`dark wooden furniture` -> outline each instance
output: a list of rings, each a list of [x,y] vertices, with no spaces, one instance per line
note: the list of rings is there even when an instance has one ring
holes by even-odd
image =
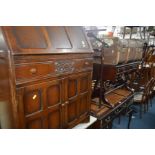
[[[92,53],[93,52],[82,27],[55,27],[23,26],[19,27],[0,27],[0,66],[3,70],[0,69],[0,101],[10,106],[6,109],[12,112],[7,113],[12,115],[13,120],[7,119],[11,126],[5,126],[5,128],[31,128],[29,129],[38,128],[71,128],[78,124],[89,120],[89,113],[91,98],[91,84],[93,64]],[[4,120],[3,123],[1,121],[1,126],[3,126]]]
[[[103,65],[102,70],[101,72],[101,65],[96,63],[93,64],[94,69],[93,73],[93,77],[94,85],[92,93],[92,98],[100,97],[100,91],[102,91],[101,99],[108,107],[108,104],[111,108],[112,106],[105,97],[106,92],[107,92],[110,90],[111,93],[114,89],[116,89],[120,87],[125,87],[127,91],[131,91],[132,86],[131,86],[134,81],[138,78],[138,73],[139,67],[141,64],[141,61],[133,62],[127,64],[111,65]],[[102,80],[103,82],[103,83],[102,90],[100,84]],[[101,74],[103,74],[101,80]]]
[[[136,82],[136,78],[138,81],[139,75],[139,68],[141,65],[141,61],[135,61],[123,64],[113,65],[106,65],[99,63],[99,55],[95,55],[94,57],[93,72],[93,78],[94,84],[93,82],[92,101],[93,99],[91,106],[91,115],[97,118],[98,119],[98,123],[94,124],[99,128],[112,128],[112,123],[115,118],[119,117],[119,119],[122,114],[128,114],[129,118],[128,125],[128,129],[130,126],[130,124],[132,116],[132,109],[130,108],[133,103],[132,101],[133,99],[134,94],[133,83]],[[96,58],[98,59],[96,62]]]
[[[91,43],[94,49],[93,73],[92,94],[91,115],[97,118],[99,120],[94,124],[95,128],[112,128],[112,122],[116,117],[120,117],[121,114],[128,114],[129,116],[128,129],[130,125],[132,114],[132,109],[130,109],[130,105],[132,105],[132,103],[134,92],[134,85],[140,77],[139,67],[142,67],[142,44],[140,44],[138,40],[121,40],[114,38],[110,40],[107,42],[105,38],[99,39],[93,33],[88,33],[88,36],[92,38]],[[138,46],[134,46],[137,44],[138,42]]]
[[[135,62],[130,64],[120,65],[115,66],[107,65],[103,66],[103,75],[105,75],[103,79],[104,83],[104,87],[102,89],[101,103],[96,99],[100,98],[100,84],[99,80],[96,80],[95,83],[92,95],[92,99],[93,99],[91,106],[91,115],[97,118],[99,122],[98,125],[99,128],[111,128],[112,126],[112,121],[116,118],[123,114],[129,114],[129,118],[128,127],[129,129],[132,115],[132,111],[130,108],[133,102],[132,103],[134,92],[133,88],[128,87],[131,85],[128,81],[132,82],[131,81],[132,74],[136,72],[140,63],[141,62]],[[95,78],[93,75],[93,79],[96,79],[96,75]]]
[[[150,80],[148,83],[147,81],[147,83],[142,91],[138,92],[136,92],[134,96],[134,101],[133,99],[134,103],[139,104],[140,109],[139,112],[140,110],[139,115],[141,119],[142,117],[142,111],[143,109],[145,113],[146,111],[146,107],[148,111],[148,107],[146,106],[148,106],[149,94],[150,88],[149,90],[151,82]]]
[[[114,95],[116,97],[117,95],[117,99],[111,98],[111,102],[113,99],[113,103],[115,100],[114,106],[113,108],[109,108],[105,106],[102,106],[100,109],[98,106],[96,103],[97,102],[92,102],[91,107],[91,115],[97,118],[98,120],[99,121],[95,123],[97,124],[94,124],[93,128],[101,128],[99,129],[106,128],[112,128],[112,124],[114,119],[119,118],[119,124],[120,122],[120,115],[129,113],[128,118],[129,119],[128,122],[127,127],[130,128],[130,125],[132,116],[132,112],[130,108],[130,107],[132,104],[132,99],[133,95],[131,93],[125,100],[125,97],[124,96],[113,93],[108,95]],[[118,100],[119,97],[120,100]]]

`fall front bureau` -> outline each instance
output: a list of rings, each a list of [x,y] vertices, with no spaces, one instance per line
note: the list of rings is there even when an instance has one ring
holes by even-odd
[[[93,51],[89,42],[82,28],[83,27],[56,27],[23,26],[19,27],[1,27],[0,32],[1,39],[0,40],[0,45],[1,55],[3,55],[3,61],[0,61],[0,66],[3,66],[3,70],[5,67],[5,73],[0,73],[0,85],[6,85],[0,88],[0,103],[3,103],[2,112],[7,111],[7,117],[3,119],[0,118],[1,128],[28,128],[32,129],[36,128],[43,129],[49,128],[53,129],[64,128],[72,128],[76,125],[82,122],[87,122],[89,119],[89,114],[91,98],[91,87],[93,59],[92,56]],[[4,125],[6,121],[8,125]],[[5,93],[3,90],[5,86]]]

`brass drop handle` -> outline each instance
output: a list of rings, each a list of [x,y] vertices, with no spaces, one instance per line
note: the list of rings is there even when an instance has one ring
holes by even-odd
[[[85,62],[85,65],[89,65],[89,62]]]
[[[36,93],[35,96],[34,94],[32,98],[34,101],[37,97]]]
[[[37,71],[37,69],[35,68],[31,68],[30,70],[31,74],[35,74]]]
[[[65,104],[69,104],[68,100],[67,102],[66,100]]]

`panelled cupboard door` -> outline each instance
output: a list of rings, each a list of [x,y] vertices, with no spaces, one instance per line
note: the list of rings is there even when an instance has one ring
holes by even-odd
[[[78,114],[78,96],[79,98],[78,94],[79,80],[78,81],[79,76],[78,74],[76,75],[70,76],[67,78],[66,87],[67,88],[66,91],[66,97],[67,103],[66,101],[67,105],[66,103],[67,109],[66,107],[67,111],[66,109],[67,120],[67,123],[69,127],[73,125],[77,120],[78,116],[77,118]]]
[[[91,92],[90,91],[91,85],[90,80],[91,82],[91,73],[81,73],[83,74],[72,75],[74,76],[69,76],[67,79],[66,85],[67,89],[66,97],[67,102],[66,103],[66,111],[67,119],[68,123],[67,123],[69,128],[74,126],[73,125],[75,124],[79,117],[83,117],[83,116],[88,114],[89,109],[90,105],[90,96]]]
[[[18,95],[19,104],[20,124],[21,128],[27,128],[34,129],[39,128],[37,129],[50,128],[61,128],[61,123],[62,125],[61,118],[61,109],[62,91],[62,87],[61,80],[54,80],[56,81],[51,81],[25,87],[18,90],[19,94]]]
[[[56,80],[54,81],[48,82],[45,89],[46,90],[45,93],[45,97],[47,116],[48,127],[47,128],[53,129],[57,129],[62,128],[62,124],[61,115],[62,114],[61,105],[63,99],[62,95],[63,91],[62,86],[63,88],[62,83],[62,81],[60,80]]]
[[[91,73],[85,73],[81,75],[79,79],[79,97],[80,95],[78,114],[80,118],[83,115],[87,114],[89,110],[91,98],[91,90],[90,92],[91,88]]]
[[[18,110],[20,122],[19,128],[33,128],[37,129],[41,128],[45,128],[44,123],[44,112],[45,106],[43,94],[44,94],[44,89],[43,85],[39,84],[40,85],[33,85],[22,88],[19,88],[17,92],[18,106]]]

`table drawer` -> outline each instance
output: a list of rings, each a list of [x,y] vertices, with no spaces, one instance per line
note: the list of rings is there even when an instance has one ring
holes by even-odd
[[[31,78],[35,78],[43,76],[46,76],[50,74],[54,73],[55,69],[54,63],[52,62],[41,62],[37,63],[33,63],[16,65],[15,68],[16,79],[19,80],[23,80]]]

